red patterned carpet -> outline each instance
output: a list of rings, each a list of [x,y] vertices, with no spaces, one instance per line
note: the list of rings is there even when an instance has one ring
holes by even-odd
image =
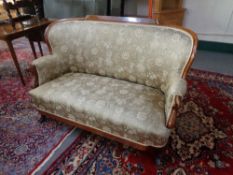
[[[49,155],[52,150],[56,148],[61,141],[71,132],[72,127],[49,120],[43,123],[38,122],[40,117],[36,110],[32,107],[27,93],[29,89],[31,77],[25,74],[28,83],[27,87],[23,87],[16,71],[8,51],[3,43],[0,43],[0,175],[23,175],[27,174],[47,156]],[[32,59],[32,55],[26,44],[29,44],[24,40],[17,40],[15,43],[15,47],[17,51],[17,54],[20,59],[20,64],[25,73],[25,71],[27,66]]]
[[[176,127],[173,131],[169,143],[165,148],[147,152],[141,152],[123,145],[83,131],[66,151],[62,153],[44,173],[45,174],[63,175],[68,174],[78,174],[100,175],[105,174],[132,175],[163,175],[170,174],[181,175],[185,174],[190,175],[228,175],[233,174],[233,77],[196,70],[192,70],[188,77],[188,92],[185,97],[177,120]],[[1,99],[0,104],[0,173],[4,167],[3,161],[10,164],[5,164],[9,169],[12,162],[25,169],[23,164],[28,158],[32,161],[36,160],[34,152],[41,146],[42,148],[48,139],[54,143],[52,134],[58,134],[62,129],[67,131],[67,127],[58,124],[50,120],[45,124],[39,126],[37,122],[38,115],[35,110],[31,108],[26,94],[26,90],[21,87],[17,74],[13,71],[14,67],[10,62],[6,64],[7,59],[0,61],[0,86]],[[25,68],[28,63],[28,59],[21,59],[21,63]],[[46,132],[48,137],[44,138],[42,134],[34,134],[40,132]],[[33,153],[23,154],[30,149]],[[10,127],[9,133],[5,134],[8,127]],[[41,159],[45,154],[38,155]],[[37,163],[33,163],[26,166],[32,166]],[[30,128],[33,132],[28,132]],[[32,79],[28,76],[28,80]],[[32,147],[25,146],[27,144]],[[17,155],[25,155],[20,157]],[[17,124],[18,122],[23,124]]]
[[[189,75],[188,80],[188,92],[183,101],[176,124],[176,128],[173,132],[169,143],[165,148],[156,150],[149,152],[141,152],[134,149],[122,146],[122,145],[85,132],[82,133],[68,150],[60,156],[47,171],[46,174],[88,174],[92,175],[111,174],[127,175],[131,174],[138,175],[161,175],[172,174],[181,175],[185,174],[190,175],[229,175],[233,174],[233,100],[233,77],[220,75],[215,73],[210,73],[196,70],[192,70]]]

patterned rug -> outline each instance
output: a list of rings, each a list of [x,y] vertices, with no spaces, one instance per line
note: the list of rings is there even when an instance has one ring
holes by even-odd
[[[16,40],[14,44],[20,61],[20,65],[27,80],[27,86],[23,88],[8,51],[3,43],[0,43],[0,175],[24,175],[33,170],[44,159],[49,155],[51,151],[58,147],[59,143],[61,143],[71,131],[72,128],[63,124],[58,123],[52,120],[48,120],[43,123],[38,122],[40,116],[38,113],[31,105],[30,100],[27,93],[30,88],[32,78],[28,75],[26,70],[30,61],[32,60],[32,54],[27,44],[27,40],[23,39],[24,40]]]
[[[183,101],[176,124],[176,129],[173,130],[169,143],[165,148],[147,152],[141,152],[92,134],[83,132],[76,140],[50,167],[44,174],[64,175],[62,174],[95,175],[111,174],[124,175],[163,175],[167,174],[184,175],[230,175],[233,171],[233,92],[233,77],[212,73],[205,72],[196,70],[192,70],[188,77],[188,92]]]
[[[173,130],[169,143],[165,148],[155,150],[148,152],[142,152],[126,146],[83,131],[68,148],[64,152],[60,152],[60,156],[45,170],[44,174],[52,174],[56,175],[75,174],[100,175],[104,174],[125,175],[163,175],[167,174],[180,175],[228,175],[233,173],[233,77],[196,70],[192,70],[188,77],[188,92],[182,103],[176,125],[176,129]],[[0,174],[26,174],[40,165],[43,160],[50,155],[51,151],[56,148],[59,143],[64,140],[71,128],[62,124],[49,120],[42,124],[38,122],[39,114],[31,107],[27,92],[30,88],[32,77],[25,71],[32,59],[32,55],[27,43],[25,40],[19,40],[14,43],[23,70],[28,83],[26,88],[22,87],[18,76],[10,57],[9,53],[4,45],[0,43],[0,134]]]

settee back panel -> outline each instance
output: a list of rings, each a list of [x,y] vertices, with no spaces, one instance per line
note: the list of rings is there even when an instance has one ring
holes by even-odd
[[[71,72],[81,72],[117,78],[122,79],[157,88],[161,88],[167,80],[177,75],[181,75],[184,68],[188,61],[192,52],[193,44],[192,36],[188,32],[178,29],[169,27],[161,26],[119,23],[88,21],[65,21],[63,22],[58,22],[51,27],[48,33],[48,39],[53,53],[59,55],[60,59],[65,59],[67,64],[69,64]]]

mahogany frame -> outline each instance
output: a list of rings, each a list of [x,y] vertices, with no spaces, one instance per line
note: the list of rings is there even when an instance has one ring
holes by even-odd
[[[76,121],[71,120],[67,118],[62,117],[55,115],[52,114],[41,110],[37,109],[43,118],[44,117],[48,117],[57,121],[60,122],[67,124],[74,127],[82,129],[91,133],[93,133],[109,139],[112,140],[119,142],[126,145],[130,146],[139,150],[145,151],[148,150],[152,150],[154,147],[144,145],[139,143],[132,140],[121,137],[118,136],[104,131],[97,128],[92,127],[78,122]],[[164,143],[164,145],[156,147],[157,148],[161,148],[166,145]],[[43,119],[42,120],[43,122]]]
[[[106,132],[77,122],[78,121],[73,121],[69,119],[53,115],[40,110],[39,111],[42,116],[46,116],[48,117],[56,120],[85,130],[104,137],[120,142],[120,143],[128,145],[137,149],[145,151],[145,150],[149,150],[153,147],[149,146],[146,146],[137,142],[120,137]],[[45,40],[49,48],[50,53],[52,53],[51,45],[50,44],[48,38],[48,34],[53,25],[57,24],[58,23],[70,21],[85,20],[93,20],[109,22],[122,22],[122,18],[124,23],[125,22],[131,23],[132,21],[126,19],[129,19],[129,17],[117,17],[119,18],[108,16],[86,16],[86,18],[75,18],[58,20],[54,22],[48,26],[45,32]],[[193,45],[190,56],[183,70],[182,71],[182,78],[186,79],[188,72],[189,71],[194,60],[194,59],[196,52],[198,43],[198,39],[196,34],[192,31],[183,27],[177,26],[170,26],[184,31],[188,33],[189,33],[193,40]],[[168,128],[174,128],[178,109],[180,107],[181,101],[181,97],[179,96],[175,96],[174,100],[174,104],[171,111],[169,119],[166,126]],[[37,86],[39,85],[38,80],[38,75],[35,67],[31,68],[35,75],[36,85]],[[155,23],[152,23],[151,20],[146,23],[145,21],[141,22],[137,23],[139,24],[148,25],[155,25]],[[137,20],[140,21],[142,20]]]

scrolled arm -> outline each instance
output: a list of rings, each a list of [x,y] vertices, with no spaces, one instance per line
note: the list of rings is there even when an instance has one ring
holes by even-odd
[[[37,84],[38,85],[44,84],[45,83],[62,75],[68,72],[69,72],[69,65],[66,61],[66,59],[63,59],[58,56],[55,54],[51,55],[49,55],[41,57],[40,58],[33,61],[32,64],[32,71],[36,74]]]
[[[165,108],[166,120],[166,124],[167,128],[174,128],[175,126],[175,122],[177,114],[178,109],[180,106],[182,97],[185,95],[187,89],[187,85],[186,80],[185,80],[182,78],[177,76],[170,79],[170,80],[167,85],[167,87],[165,91]]]

